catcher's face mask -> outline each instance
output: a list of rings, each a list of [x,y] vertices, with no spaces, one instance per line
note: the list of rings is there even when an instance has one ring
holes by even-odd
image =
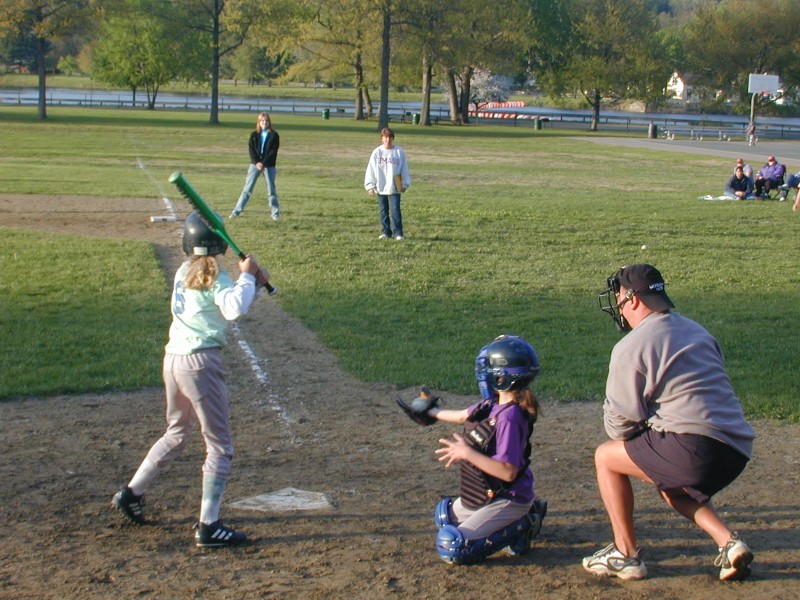
[[[618,298],[621,288],[620,278],[616,275],[607,278],[607,289],[599,295],[599,302],[601,310],[611,316],[615,323],[619,331],[626,332],[632,329],[622,314],[621,309],[635,294],[635,290],[627,290],[625,296],[622,302],[618,302]]]

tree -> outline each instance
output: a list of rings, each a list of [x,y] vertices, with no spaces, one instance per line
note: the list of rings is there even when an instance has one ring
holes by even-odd
[[[299,42],[306,58],[305,64],[299,65],[295,73],[310,72],[329,81],[352,80],[354,88],[354,117],[357,121],[371,116],[372,106],[366,73],[365,57],[376,53],[378,46],[378,29],[373,25],[379,17],[374,1],[369,0],[306,0],[301,4],[305,18],[298,23]]]
[[[525,15],[523,24],[526,40],[521,57],[523,71],[527,78],[533,78],[541,88],[552,91],[556,95],[562,93],[564,89],[560,76],[569,59],[574,38],[572,18],[574,0],[526,0]]]
[[[286,52],[271,53],[269,48],[264,47],[257,41],[249,39],[232,54],[229,65],[235,78],[245,80],[248,85],[254,85],[272,80],[284,74],[291,63],[291,56]]]
[[[451,100],[451,106],[457,106],[458,116],[451,115],[451,119],[468,123],[471,94],[472,77],[477,69],[499,72],[511,72],[517,66],[520,50],[527,41],[523,27],[526,4],[521,0],[507,0],[500,11],[495,4],[479,0],[463,0],[459,5],[459,9],[453,16],[453,29],[456,33],[452,42],[453,46],[446,72],[447,79],[446,86],[450,91],[458,90],[458,98]]]
[[[63,56],[58,62],[57,68],[59,72],[65,73],[69,76],[72,76],[74,74],[80,74],[81,72],[77,59],[73,56]]]
[[[559,66],[559,72],[552,72],[545,80],[551,91],[575,90],[583,95],[592,110],[591,131],[597,131],[603,99],[640,99],[652,101],[666,85],[671,69],[660,43],[655,16],[647,0],[574,0],[572,7],[573,36],[566,52],[562,52],[555,63]]]
[[[708,2],[700,6],[685,30],[684,41],[687,58],[687,67],[701,83],[721,92],[718,100],[733,99],[749,105],[748,82],[750,73],[767,73],[780,75],[786,94],[792,94],[800,85],[800,44],[795,40],[800,21],[796,0],[724,0],[718,3]],[[769,15],[769,19],[751,19],[753,14]],[[759,98],[759,104],[769,103],[770,99]]]
[[[2,40],[2,59],[4,64],[16,66],[17,70],[21,72],[25,70],[36,71],[36,40],[32,32],[24,32],[14,31],[7,34]]]
[[[461,6],[460,0],[416,0],[407,5],[407,26],[400,48],[405,55],[413,56],[417,65],[421,62],[422,96],[420,114],[420,126],[431,126],[430,112],[431,96],[436,65],[453,63],[455,58],[449,52],[454,46],[453,42],[457,35],[454,23]],[[450,111],[452,116],[457,111]]]
[[[391,45],[392,13],[393,3],[389,0],[382,0],[380,4],[381,26],[381,67],[380,90],[380,105],[378,123],[378,129],[379,131],[388,126],[389,122],[388,108],[388,104],[391,55]]]
[[[0,0],[0,36],[21,39],[32,36],[34,43],[35,61],[38,78],[38,117],[42,120],[47,119],[46,102],[46,60],[55,40],[60,37],[69,35],[78,28],[93,23],[88,19],[90,6],[88,0]]]
[[[194,33],[195,38],[194,42],[200,48],[210,49],[206,64],[194,71],[193,78],[198,81],[208,81],[211,89],[211,99],[209,120],[210,124],[219,124],[219,86],[221,59],[242,45],[255,26],[262,28],[253,35],[256,40],[269,36],[279,39],[281,35],[288,35],[291,11],[291,0],[277,0],[267,3],[257,0],[171,0],[172,7],[181,12],[180,20],[171,23],[172,27],[182,27]]]
[[[510,94],[511,81],[509,77],[495,75],[488,71],[480,70],[476,70],[473,75],[471,87],[470,102],[480,109],[481,105],[485,105],[491,102],[503,102],[507,100]]]
[[[177,15],[169,16],[170,5],[157,0],[124,0],[111,7],[103,24],[102,35],[93,49],[92,72],[97,79],[115,86],[131,88],[135,102],[137,89],[144,87],[147,97],[147,109],[154,110],[158,92],[162,85],[180,77],[189,77],[193,66],[200,58],[197,45],[185,35],[180,37],[171,25]]]

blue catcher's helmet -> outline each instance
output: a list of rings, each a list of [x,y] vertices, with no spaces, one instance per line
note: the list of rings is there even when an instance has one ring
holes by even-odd
[[[495,391],[506,391],[523,387],[531,383],[540,371],[540,363],[535,350],[530,344],[521,337],[509,335],[504,335],[497,338],[490,344],[482,348],[476,360],[476,377],[483,396],[486,400],[493,397]]]

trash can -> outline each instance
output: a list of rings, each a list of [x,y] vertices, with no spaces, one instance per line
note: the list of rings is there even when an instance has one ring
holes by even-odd
[[[420,121],[420,114],[418,113],[414,113],[412,117],[412,122],[414,125],[418,125]]]
[[[648,138],[651,139],[655,139],[659,136],[658,135],[657,125],[653,123],[650,123],[648,129]]]
[[[535,130],[542,130],[542,119],[539,117],[535,117],[534,122]]]
[[[322,110],[322,116],[324,120],[328,120],[330,117],[330,110],[326,108]]]

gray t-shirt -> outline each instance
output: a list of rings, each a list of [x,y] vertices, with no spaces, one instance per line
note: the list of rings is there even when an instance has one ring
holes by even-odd
[[[744,417],[740,402],[733,389],[725,368],[721,349],[716,339],[699,324],[676,312],[650,314],[615,345],[611,355],[604,407],[605,430],[612,439],[627,440],[644,427],[659,431],[683,434],[699,434],[718,440],[751,459],[754,431]]]

